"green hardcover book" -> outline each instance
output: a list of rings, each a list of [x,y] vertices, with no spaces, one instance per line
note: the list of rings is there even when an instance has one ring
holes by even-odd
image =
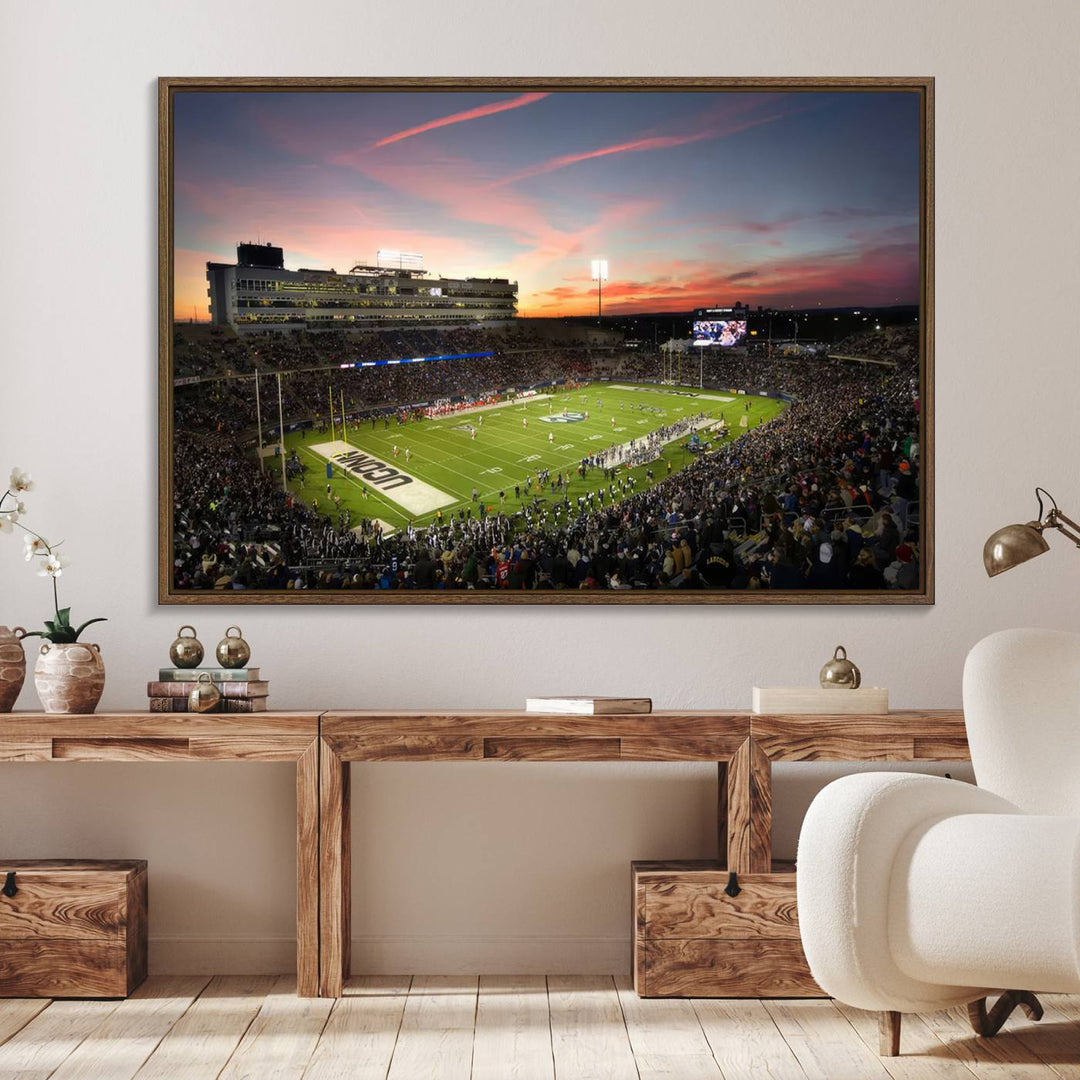
[[[200,675],[204,673],[209,675],[214,682],[233,682],[256,681],[260,680],[260,668],[239,668],[235,669],[221,668],[161,668],[159,672],[159,681],[184,682],[192,682],[197,681]]]

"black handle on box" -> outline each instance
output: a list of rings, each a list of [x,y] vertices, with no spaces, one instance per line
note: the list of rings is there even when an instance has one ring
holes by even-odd
[[[739,885],[737,872],[731,871],[729,875],[728,885],[722,890],[728,895],[733,898],[737,897],[742,890]]]
[[[6,876],[4,884],[0,891],[6,896],[10,898],[15,896],[17,892],[16,881],[16,871],[9,871]]]

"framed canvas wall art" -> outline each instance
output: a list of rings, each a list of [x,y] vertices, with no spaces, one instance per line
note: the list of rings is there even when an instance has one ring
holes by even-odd
[[[160,600],[164,603],[933,603],[933,79],[253,79],[160,79]]]

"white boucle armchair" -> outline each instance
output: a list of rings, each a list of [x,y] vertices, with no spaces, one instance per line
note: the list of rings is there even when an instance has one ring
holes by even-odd
[[[1018,1004],[1035,1020],[1043,1015],[1034,991],[1079,993],[1078,926],[1080,919],[1080,635],[1046,630],[1011,630],[991,635],[972,648],[964,669],[963,696],[966,726],[977,787],[945,778],[899,773],[862,773],[830,783],[811,804],[802,829],[798,848],[797,899],[803,945],[813,976],[827,993],[854,1007],[881,1012],[882,1054],[899,1054],[900,1015],[966,1004],[976,1033],[991,1037]],[[985,997],[999,990],[1003,994],[988,1014]]]

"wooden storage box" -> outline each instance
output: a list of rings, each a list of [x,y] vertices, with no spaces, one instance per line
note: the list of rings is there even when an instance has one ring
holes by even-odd
[[[634,916],[633,969],[635,990],[641,997],[825,997],[811,976],[802,949],[798,926],[794,864],[774,862],[771,873],[738,875],[738,895],[728,896],[729,872],[712,861],[633,862],[632,864]]]
[[[101,861],[52,860],[0,861],[0,997],[43,997],[116,998],[128,996],[147,976],[147,862],[143,860]]]

